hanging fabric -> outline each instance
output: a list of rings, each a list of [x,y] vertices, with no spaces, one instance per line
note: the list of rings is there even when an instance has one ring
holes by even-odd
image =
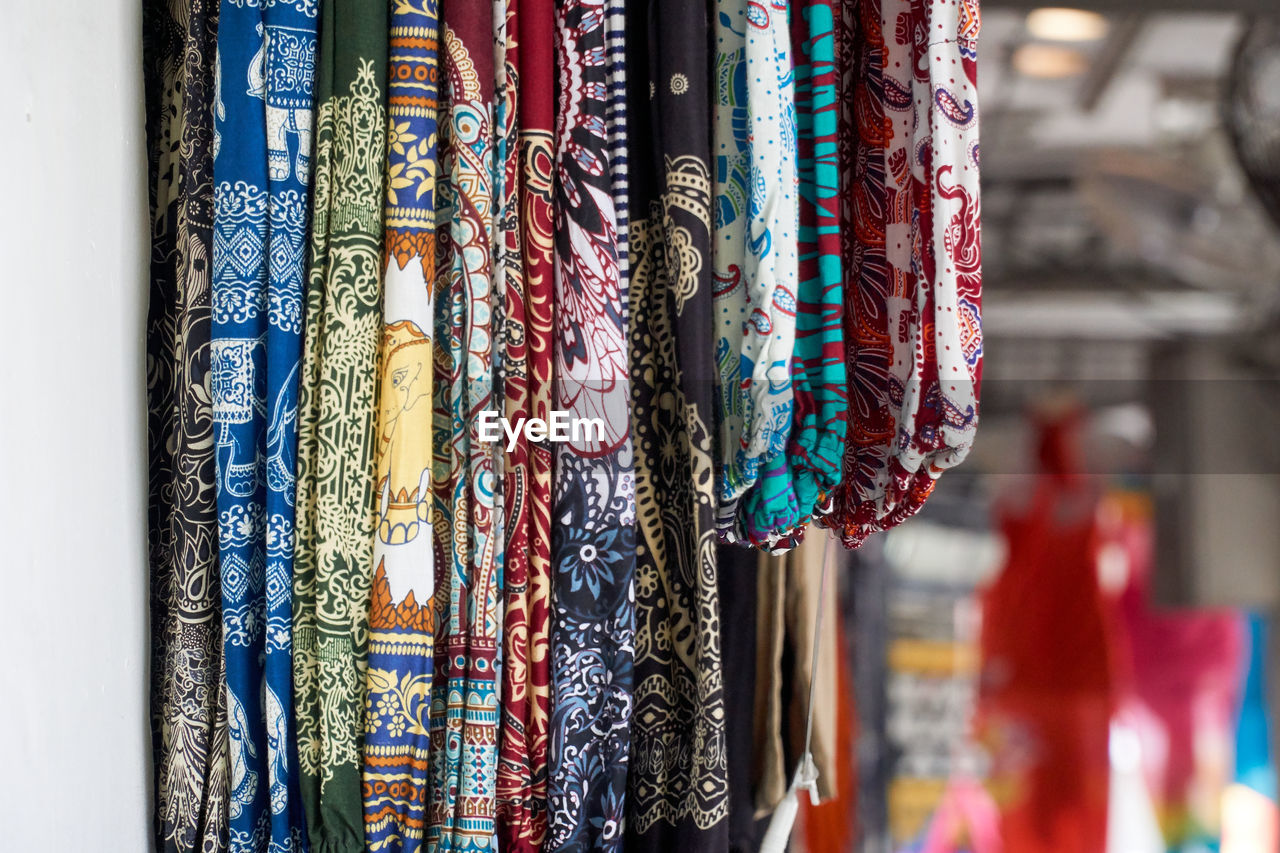
[[[430,514],[435,251],[434,212],[437,146],[438,56],[438,5],[436,0],[394,0],[389,7],[384,304],[379,376],[376,501],[377,512],[364,725],[363,777],[364,825],[367,847],[380,851],[417,851],[423,849],[429,788],[428,767],[430,745],[428,721],[433,667],[434,585]]]
[[[759,585],[755,710],[754,717],[756,748],[751,787],[755,794],[756,816],[763,817],[774,811],[787,794],[797,759],[809,752],[818,775],[814,790],[825,801],[835,796],[836,764],[835,748],[837,725],[838,598],[830,584],[828,561],[834,565],[836,544],[828,532],[819,531],[785,556],[760,555],[757,574]]]
[[[448,354],[450,369],[447,491],[452,529],[443,544],[442,635],[438,641],[431,713],[432,749],[432,796],[427,842],[438,850],[472,850],[490,847],[494,830],[498,706],[497,665],[502,558],[495,461],[500,445],[480,441],[477,431],[482,412],[493,409],[497,299],[494,291],[495,203],[501,188],[496,186],[494,20],[490,3],[472,7],[446,4],[443,9],[448,121],[441,169],[449,178],[448,216],[440,215],[443,239],[441,275],[448,281]]]
[[[556,446],[553,521],[552,706],[548,793],[548,851],[621,848],[629,748],[634,630],[635,505],[627,389],[626,304],[626,131],[622,1],[595,3],[568,0],[557,4],[555,64],[560,74],[560,108],[556,116],[555,261],[555,405],[572,418],[600,418],[604,435],[589,430]]]
[[[799,520],[791,530],[774,530],[763,543],[771,552],[780,552],[796,545],[820,500],[839,483],[846,429],[847,398],[842,324],[843,306],[840,246],[839,160],[837,154],[837,115],[838,73],[835,17],[840,6],[832,0],[807,0],[791,6],[791,37],[794,62],[799,186],[799,264],[795,348],[792,364],[794,411],[788,456],[793,476]]]
[[[976,426],[981,359],[975,0],[933,5],[913,0],[718,0],[708,6],[668,0],[326,0],[180,0],[174,10],[144,0],[153,253],[148,324],[152,661],[157,844],[165,849],[298,850],[723,850],[753,834],[728,781],[756,763],[762,809],[775,805],[787,786],[787,706],[805,671],[779,692],[786,623],[814,610],[800,568],[765,567],[727,580],[720,560],[798,548],[814,518],[852,546],[916,513],[942,472],[965,458]],[[749,718],[726,701],[725,666],[762,630],[760,747],[747,742]],[[482,439],[489,417],[553,422],[553,411],[574,420],[570,438]]]
[[[635,685],[628,788],[627,850],[725,850],[728,808],[715,537],[714,461],[712,448],[714,369],[703,325],[711,315],[710,228],[709,23],[705,7],[655,0],[630,4],[627,78],[633,107],[629,114],[630,258],[628,321],[637,508]]]
[[[217,456],[217,490],[230,751],[230,851],[302,850],[305,819],[298,793],[298,762],[293,731],[292,656],[292,598],[299,372],[303,322],[302,310],[310,177],[317,18],[315,5],[274,4],[261,9],[224,0],[218,39],[218,94],[215,130],[211,383]]]
[[[550,656],[551,602],[551,446],[547,441],[520,443],[506,456],[504,506],[507,521],[500,746],[497,786],[497,826],[499,846],[514,853],[538,853],[546,836],[547,758],[551,689]],[[518,204],[515,233],[518,248],[509,247],[510,267],[519,267],[520,279],[508,276],[505,287],[506,352],[505,365],[506,418],[514,425],[524,418],[549,419],[552,389],[553,260],[552,197],[555,20],[552,0],[507,0],[507,57],[508,95],[504,100],[517,126],[515,175],[507,161],[506,176]]]
[[[716,157],[714,270],[719,337],[716,346],[721,386],[721,460],[718,532],[722,541],[764,544],[775,531],[791,531],[800,518],[786,452],[792,421],[791,360],[795,334],[798,212],[795,116],[787,6],[778,0],[766,4],[717,0],[714,146]]]
[[[218,22],[217,4],[202,0],[148,1],[143,4],[143,51],[151,238],[148,311],[146,323],[147,389],[149,611],[151,644],[149,707],[153,766],[154,844],[157,851],[225,850],[228,814],[227,721],[221,686],[224,665],[220,605],[213,413],[209,395],[211,316],[209,266],[212,247],[214,100],[214,62]]]
[[[321,6],[312,237],[308,279],[302,388],[299,409],[298,507],[300,512],[294,584],[294,674],[302,788],[312,853],[353,853],[364,849],[361,745],[363,740],[371,583],[378,509],[374,489],[377,478],[378,349],[383,335],[382,289],[387,122],[384,86],[388,45],[386,4],[369,0],[331,0]]]
[[[757,576],[759,556],[755,549],[719,544],[717,548],[717,568],[719,573],[721,644],[723,652],[723,668],[729,814],[729,853],[756,853],[764,829],[755,816],[752,780],[756,748],[754,718],[757,666],[757,612],[759,608]]]
[[[903,0],[861,0],[859,10],[862,85],[855,91],[856,132],[845,113],[841,143],[856,150],[842,161],[854,168],[845,178],[853,195],[852,245],[847,243],[846,334],[850,365],[849,437],[842,483],[822,513],[853,548],[877,530],[887,529],[918,512],[940,474],[966,457],[977,425],[977,391],[981,376],[980,269],[976,47],[980,22],[976,0],[947,4],[921,4]]]
[[[815,559],[819,561],[817,593],[804,589],[805,597],[814,604],[813,628],[809,650],[796,650],[795,659],[809,661],[807,671],[803,671],[807,683],[800,689],[804,690],[803,713],[793,714],[791,721],[793,732],[799,722],[804,734],[795,740],[800,756],[790,784],[778,803],[771,805],[773,814],[761,845],[761,853],[785,853],[800,806],[800,791],[806,791],[810,806],[818,806],[820,773],[813,753],[815,720],[819,707],[825,709],[829,732],[826,739],[827,752],[834,746],[836,696],[835,667],[829,665],[819,677],[822,645],[828,648],[827,659],[833,661],[837,652],[832,647],[836,638],[833,618],[824,620],[825,615],[837,616],[836,595],[826,592],[834,561],[835,547],[829,536],[821,538],[822,550],[817,550],[815,539],[808,540],[808,547],[795,552],[791,557],[804,558],[811,565]],[[820,682],[823,686],[824,700],[815,708],[815,698]],[[828,759],[827,776],[833,775],[834,762]],[[829,778],[824,785],[830,791],[834,791],[834,780]],[[767,780],[758,786],[761,793],[767,793]],[[789,557],[785,560],[789,564],[800,562]],[[772,722],[772,714],[759,715]],[[828,626],[824,643],[824,623]],[[811,582],[811,571],[805,580]]]

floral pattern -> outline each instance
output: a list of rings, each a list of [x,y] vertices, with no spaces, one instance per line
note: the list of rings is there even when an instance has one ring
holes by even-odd
[[[557,445],[552,523],[553,599],[551,663],[553,689],[549,750],[547,851],[618,850],[622,842],[630,723],[634,622],[635,510],[628,400],[624,305],[626,301],[626,133],[622,3],[617,0],[567,0],[556,7],[555,64],[561,76],[556,124],[555,267],[555,402],[572,417],[600,417],[605,434]]]
[[[209,261],[212,252],[214,59],[218,16],[217,3],[206,0],[143,3],[143,57],[150,212],[149,303],[146,324],[147,390],[149,612],[151,637],[150,696],[154,810],[153,843],[156,851],[226,850],[229,804],[227,716],[222,692],[223,644],[219,614],[220,594],[212,407],[209,391],[211,316]]]
[[[384,86],[387,54],[387,4],[368,0],[332,0],[321,8],[315,169],[303,371],[299,409],[298,541],[294,581],[294,681],[302,788],[312,853],[353,853],[364,850],[362,755],[374,542],[378,526],[377,483],[378,354],[383,335],[383,262],[387,116]]]
[[[436,0],[393,0],[390,6],[384,259],[383,339],[378,369],[380,390],[377,442],[377,531],[373,546],[373,576],[363,746],[364,835],[369,851],[418,851],[424,848],[428,797],[429,717],[434,645],[434,574],[431,527],[432,408],[435,247],[434,217],[437,145],[438,6]]]

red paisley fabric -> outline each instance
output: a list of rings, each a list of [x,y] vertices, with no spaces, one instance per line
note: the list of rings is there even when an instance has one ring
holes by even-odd
[[[976,86],[976,46],[980,22],[976,0],[930,3],[925,0],[855,0],[852,16],[841,20],[842,98],[839,134],[845,219],[842,231],[846,303],[845,335],[850,379],[848,430],[842,482],[819,514],[824,523],[841,531],[845,544],[856,548],[869,534],[892,527],[919,510],[943,471],[960,463],[968,453],[978,421],[977,400],[983,350],[980,317],[979,149]]]
[[[501,849],[515,853],[538,853],[546,836],[547,752],[550,705],[551,511],[552,448],[546,443],[520,444],[505,458],[504,501],[507,522],[502,702],[497,793],[497,833]],[[513,117],[514,145],[509,134],[505,172],[508,189],[514,191],[516,209],[505,217],[509,261],[505,289],[506,327],[506,417],[514,424],[521,418],[548,418],[551,409],[553,252],[552,182],[554,109],[554,3],[550,0],[507,0],[506,77],[509,89],[504,100]]]

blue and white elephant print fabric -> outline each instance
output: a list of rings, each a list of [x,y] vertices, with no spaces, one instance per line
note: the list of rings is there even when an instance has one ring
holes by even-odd
[[[297,438],[297,407],[311,156],[317,21],[316,0],[221,0],[216,71],[211,377],[217,461],[217,495],[230,745],[229,853],[298,853],[306,849],[305,822],[298,790],[298,764],[292,727],[291,626]]]

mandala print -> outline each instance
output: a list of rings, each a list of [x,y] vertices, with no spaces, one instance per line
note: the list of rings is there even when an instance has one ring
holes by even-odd
[[[213,239],[214,63],[218,17],[217,4],[199,0],[148,2],[143,3],[143,58],[146,104],[151,240],[148,314],[146,324],[147,385],[149,617],[151,638],[150,713],[154,790],[153,846],[159,851],[223,851],[227,845],[229,802],[227,719],[222,690],[223,668],[216,502],[212,404],[209,395],[211,302],[209,273]]]
[[[626,249],[625,86],[622,3],[569,1],[557,5],[555,65],[560,75],[556,133],[555,259],[555,406],[574,417],[602,419],[604,433],[557,445],[552,535],[554,594],[551,652],[553,698],[550,724],[547,851],[619,850],[622,844],[629,742],[634,624],[634,487],[628,406],[624,305],[626,301]]]
[[[631,850],[726,850],[728,801],[715,532],[715,480],[711,425],[715,418],[714,367],[707,344],[706,321],[711,315],[711,125],[705,107],[708,95],[709,25],[705,10],[684,3],[656,0],[629,6],[629,32],[649,35],[629,40],[627,75],[634,103],[649,105],[630,114],[629,176],[631,203],[628,328],[637,513],[635,678],[627,801],[626,849]]]

